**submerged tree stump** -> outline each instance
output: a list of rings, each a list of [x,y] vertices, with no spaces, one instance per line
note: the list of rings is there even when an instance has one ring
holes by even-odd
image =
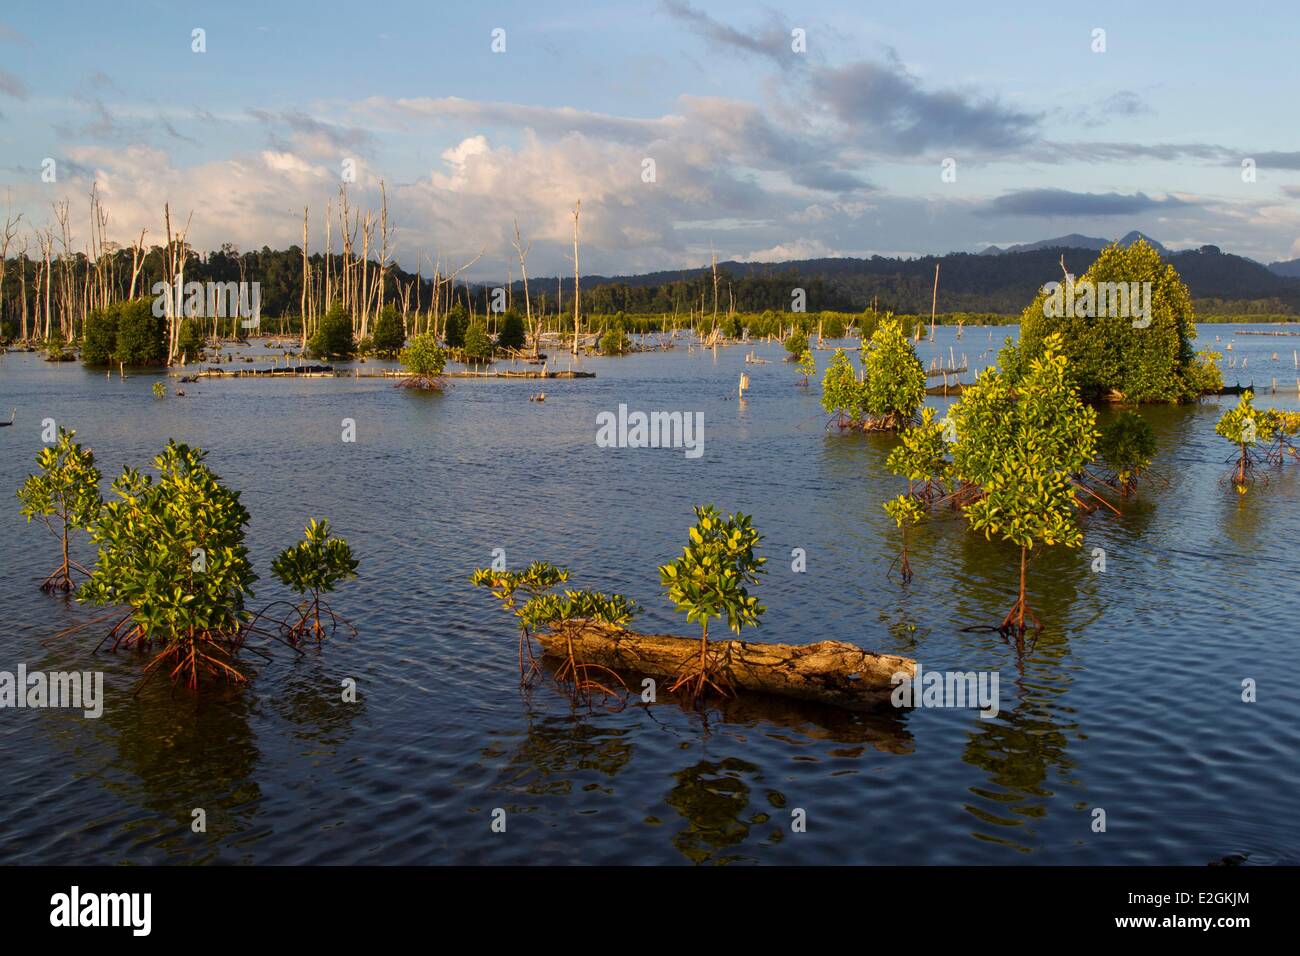
[[[807,645],[771,644],[731,640],[710,641],[711,656],[720,661],[722,670],[738,692],[746,691],[825,703],[853,710],[871,710],[890,705],[894,673],[916,674],[916,661],[897,655],[870,653],[850,643],[829,640]],[[566,637],[572,636],[575,655],[580,661],[660,679],[674,678],[682,668],[699,659],[700,645],[698,638],[642,634],[592,622],[576,622],[535,634],[547,655],[564,657],[567,653]]]

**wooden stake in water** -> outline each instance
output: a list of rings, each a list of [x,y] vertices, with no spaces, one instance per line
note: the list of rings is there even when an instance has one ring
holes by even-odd
[[[932,311],[931,316],[930,339],[933,342],[935,338],[935,328],[937,300],[937,289],[939,277],[940,263],[936,261],[935,275],[932,296]]]
[[[750,381],[746,372],[741,372],[739,380],[739,385],[738,394],[740,398],[744,397],[746,391],[749,387]]]

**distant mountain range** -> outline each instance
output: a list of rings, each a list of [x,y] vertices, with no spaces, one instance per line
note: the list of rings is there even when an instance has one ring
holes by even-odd
[[[1060,278],[1062,257],[1071,274],[1082,275],[1112,240],[1073,234],[999,249],[994,245],[977,254],[961,253],[913,258],[827,258],[766,263],[728,261],[717,264],[727,277],[738,309],[782,308],[776,294],[784,288],[786,307],[793,277],[809,286],[808,308],[863,309],[873,304],[902,313],[928,313],[936,262],[940,265],[939,310],[1015,314],[1023,309],[1045,282]],[[1200,314],[1258,312],[1300,315],[1300,259],[1266,265],[1249,258],[1226,253],[1211,245],[1176,252],[1135,230],[1118,240],[1125,247],[1143,238],[1177,269],[1197,302]],[[583,291],[609,286],[594,298],[601,308],[656,311],[663,307],[664,289],[678,282],[707,287],[708,267],[619,277],[583,276]]]
[[[1090,237],[1078,234],[1069,235],[1030,243],[1013,245],[1005,248],[990,246],[982,251],[980,255],[997,255],[1057,248],[1084,249],[1099,251],[1110,245],[1113,240]],[[1119,245],[1126,248],[1139,240],[1144,239],[1163,256],[1169,256],[1169,250],[1156,240],[1134,229],[1117,241]]]

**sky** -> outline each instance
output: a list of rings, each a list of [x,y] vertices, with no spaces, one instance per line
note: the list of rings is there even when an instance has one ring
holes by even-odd
[[[1300,144],[1297,140],[1300,8],[1293,3],[909,3],[821,2],[757,4],[684,0],[444,4],[431,2],[121,2],[109,5],[8,0],[0,9],[0,191],[20,224],[16,244],[53,221],[55,204],[67,199],[77,249],[88,241],[91,186],[105,201],[112,240],[161,242],[165,202],[197,250],[301,244],[303,208],[309,209],[311,249],[324,248],[327,207],[337,248],[339,187],[346,175],[349,204],[378,210],[382,183],[388,198],[393,257],[406,269],[474,263],[467,277],[486,280],[519,274],[512,242],[517,221],[533,276],[572,271],[573,204],[579,199],[583,274],[629,274],[706,265],[712,256],[758,263],[827,256],[917,256],[1033,241],[1074,232],[1111,239],[1137,229],[1176,249],[1210,244],[1266,262],[1300,257]]]

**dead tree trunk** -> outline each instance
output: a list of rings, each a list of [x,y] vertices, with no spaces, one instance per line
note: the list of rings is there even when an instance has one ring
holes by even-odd
[[[573,258],[575,270],[574,305],[574,337],[572,354],[576,357],[579,351],[580,319],[580,294],[579,271],[579,225],[580,199],[575,204],[573,215],[574,225],[574,253]]]
[[[890,705],[894,675],[900,673],[913,677],[917,669],[915,660],[895,655],[870,653],[846,642],[826,641],[808,645],[770,644],[727,640],[710,642],[710,650],[721,663],[722,672],[737,690],[821,702],[853,710],[869,710]],[[687,665],[699,659],[699,638],[641,634],[591,622],[573,622],[567,635],[563,628],[536,634],[547,655],[567,656],[566,638],[571,636],[576,657],[584,662],[660,679],[672,679]]]

